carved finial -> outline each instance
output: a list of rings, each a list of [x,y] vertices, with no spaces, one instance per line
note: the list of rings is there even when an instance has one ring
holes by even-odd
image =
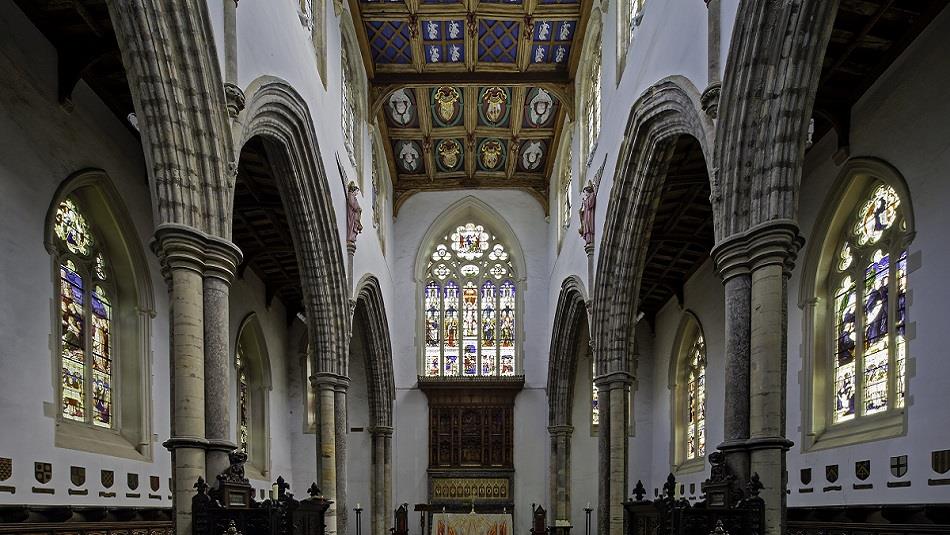
[[[751,477],[748,483],[746,488],[747,492],[749,498],[754,498],[758,497],[760,490],[764,488],[763,484],[761,483],[760,478],[757,472],[754,472]]]
[[[663,492],[664,496],[670,499],[674,499],[675,493],[676,483],[674,475],[670,473],[663,487]]]
[[[717,520],[716,526],[715,526],[714,530],[710,532],[710,535],[729,535],[729,532],[725,530],[723,525],[722,520]]]
[[[206,494],[209,487],[205,481],[203,477],[199,476],[196,482],[193,486],[199,494]]]
[[[283,499],[288,496],[287,490],[291,487],[285,480],[282,476],[279,476],[276,481],[277,491],[277,499]]]
[[[316,498],[321,495],[321,491],[318,487],[315,482],[312,482],[312,483],[308,490],[307,491],[311,498]]]
[[[234,520],[231,520],[226,531],[225,532],[226,535],[242,535],[242,533],[238,530]]]
[[[642,501],[647,492],[643,485],[641,480],[638,480],[634,489],[633,494],[638,502]]]

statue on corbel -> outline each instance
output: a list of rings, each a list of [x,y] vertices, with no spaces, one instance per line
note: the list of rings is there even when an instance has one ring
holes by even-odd
[[[361,220],[362,209],[359,202],[360,190],[358,186],[354,181],[350,181],[347,187],[347,216],[346,220],[347,226],[347,244],[355,244],[358,235],[362,232],[363,228]]]
[[[605,167],[607,158],[605,154],[603,162],[598,170],[592,178],[590,178],[582,189],[581,201],[579,208],[579,217],[580,223],[578,231],[585,243],[584,247],[588,255],[592,255],[594,249],[596,197]]]

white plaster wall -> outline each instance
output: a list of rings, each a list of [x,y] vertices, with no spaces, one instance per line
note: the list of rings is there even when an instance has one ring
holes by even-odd
[[[908,356],[915,361],[908,371],[907,436],[809,453],[801,452],[801,368],[802,311],[797,305],[802,268],[798,265],[789,283],[788,437],[797,443],[789,454],[790,505],[873,503],[929,503],[950,501],[950,486],[928,486],[927,479],[944,477],[931,470],[931,451],[950,448],[950,430],[945,405],[950,363],[946,357],[946,318],[950,296],[950,289],[945,282],[950,253],[946,233],[950,225],[950,212],[946,210],[950,187],[945,175],[950,165],[950,104],[945,97],[945,89],[950,82],[950,67],[944,55],[950,33],[950,12],[945,10],[857,103],[852,114],[851,155],[883,158],[899,170],[907,181],[915,213],[917,235],[908,250],[909,256],[920,255],[921,266],[908,274],[908,320],[915,335],[908,343]],[[803,234],[809,239],[818,213],[840,170],[830,159],[836,143],[833,133],[816,145],[808,155],[801,193],[800,220]],[[893,480],[889,468],[890,456],[908,455],[908,473],[902,480],[913,481],[909,488],[886,488],[886,481]],[[870,460],[872,490],[853,490],[855,461]],[[839,463],[841,492],[823,493],[825,465]],[[812,467],[814,494],[799,494],[801,468]]]
[[[574,385],[574,396],[571,415],[571,422],[574,429],[571,438],[571,474],[569,491],[571,499],[571,521],[575,532],[583,534],[586,524],[585,508],[590,504],[592,530],[596,530],[597,522],[597,496],[600,482],[598,464],[589,460],[598,458],[598,437],[591,421],[591,398],[592,378],[591,359],[587,357],[587,353],[584,351],[579,353]]]
[[[638,463],[649,462],[648,479],[642,480],[650,495],[664,483],[673,466],[672,447],[673,436],[671,412],[672,399],[670,373],[674,347],[677,343],[677,333],[686,312],[692,312],[699,321],[706,343],[707,360],[706,377],[706,450],[708,456],[723,439],[724,388],[724,290],[711,260],[707,260],[689,279],[684,286],[682,308],[675,297],[670,299],[656,315],[655,325],[651,329],[648,321],[642,320],[638,329],[638,344],[647,343],[647,348],[640,346],[640,366],[649,365],[650,376],[638,370],[641,381],[651,381],[652,397],[638,395],[635,401],[648,400],[652,405],[652,436],[650,440],[650,452],[635,452],[634,471]],[[700,482],[708,477],[708,461],[703,471],[676,475],[677,482],[685,486],[685,496],[692,501],[701,495]],[[631,486],[637,482],[631,476]]]
[[[287,372],[290,362],[296,362],[297,355],[290,341],[286,310],[279,298],[274,298],[269,307],[266,301],[264,284],[252,269],[246,269],[242,278],[233,281],[230,293],[230,341],[229,356],[231,360],[229,368],[231,431],[233,442],[238,443],[238,418],[237,375],[233,360],[236,353],[241,326],[252,313],[259,321],[267,351],[269,370],[271,377],[271,390],[267,394],[267,407],[269,466],[264,474],[248,471],[249,480],[258,492],[257,499],[261,498],[260,489],[268,496],[273,482],[281,475],[291,486],[291,492],[300,493],[306,488],[302,482],[295,482],[291,459],[291,434],[299,429],[291,415],[289,388],[290,377]]]
[[[347,434],[346,466],[347,486],[347,531],[352,534],[357,533],[356,516],[354,509],[358,504],[363,510],[361,517],[362,532],[370,533],[372,511],[371,502],[371,482],[373,470],[372,460],[373,456],[370,430],[371,426],[367,381],[367,375],[364,360],[368,348],[365,346],[362,329],[366,326],[354,326],[354,334],[351,342],[350,365],[350,385],[347,391],[347,420],[346,424]]]
[[[401,207],[394,229],[397,238],[393,244],[394,278],[400,282],[396,288],[395,305],[391,311],[396,391],[394,446],[394,504],[407,503],[413,504],[427,501],[426,483],[428,411],[426,397],[416,386],[419,355],[416,337],[417,301],[417,285],[413,281],[416,256],[425,233],[446,208],[466,196],[473,195],[502,215],[520,242],[527,270],[526,284],[522,288],[524,299],[523,322],[525,387],[515,400],[515,479],[514,500],[518,507],[515,518],[516,530],[528,529],[530,522],[530,503],[546,503],[548,461],[547,402],[545,391],[550,334],[548,288],[549,281],[545,238],[549,229],[540,204],[528,194],[520,191],[457,191],[416,194]]]
[[[170,507],[168,480],[171,474],[169,454],[160,444],[169,437],[168,305],[166,288],[155,256],[146,248],[154,229],[140,143],[81,81],[73,93],[74,110],[66,113],[57,100],[57,60],[54,48],[11,2],[0,5],[0,122],[0,273],[0,408],[0,457],[13,458],[13,477],[0,484],[16,486],[16,494],[0,493],[0,503],[97,504]],[[137,239],[147,261],[156,314],[150,325],[152,462],[143,462],[54,447],[54,420],[60,365],[52,353],[59,331],[54,317],[54,266],[43,244],[46,213],[58,185],[71,174],[86,168],[103,168],[111,178],[135,226],[127,231]],[[34,462],[52,462],[54,495],[32,494]],[[85,467],[87,496],[68,496],[72,465]],[[115,470],[114,498],[99,498],[101,469]],[[126,473],[139,474],[138,499],[127,498]],[[149,476],[160,476],[160,499],[149,499]]]

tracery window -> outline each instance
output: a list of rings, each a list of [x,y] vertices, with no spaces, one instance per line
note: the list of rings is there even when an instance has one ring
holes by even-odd
[[[77,200],[68,196],[58,206],[55,217],[54,230],[60,275],[58,288],[59,312],[59,343],[62,372],[60,393],[61,401],[61,414],[64,419],[103,428],[114,428],[113,366],[114,346],[113,339],[114,291],[109,260]]]
[[[267,474],[269,463],[269,442],[267,438],[269,422],[267,407],[267,399],[270,388],[270,366],[264,334],[256,314],[251,314],[242,322],[237,339],[234,358],[235,374],[237,426],[237,447],[248,455],[248,467],[253,477],[259,479],[264,478]]]
[[[360,139],[359,124],[359,111],[357,82],[354,76],[353,67],[345,38],[341,46],[342,60],[342,82],[341,98],[342,104],[342,126],[345,146],[351,162],[356,168],[358,164],[358,144]]]
[[[618,4],[617,33],[617,49],[619,52],[617,58],[617,80],[618,84],[623,71],[628,51],[635,33],[641,22],[644,8],[646,0],[619,0]]]
[[[705,382],[706,356],[705,343],[702,335],[698,332],[685,357],[686,373],[686,404],[687,412],[685,441],[686,461],[704,457],[706,444],[705,425],[705,396],[706,387]]]
[[[599,37],[590,44],[595,47],[590,58],[590,63],[588,68],[583,112],[584,138],[584,157],[588,166],[595,149],[601,126],[602,70],[602,51]]]
[[[828,281],[832,292],[829,300],[833,346],[832,376],[828,382],[832,391],[830,398],[831,424],[838,424],[904,407],[904,386],[906,353],[905,326],[907,276],[906,223],[898,194],[890,185],[877,183],[861,202],[840,236]]]
[[[596,370],[595,361],[591,357],[591,425],[593,430],[599,425],[600,417],[599,390],[593,378],[596,376]]]
[[[456,227],[433,248],[426,267],[426,281],[423,293],[424,325],[423,372],[425,376],[515,376],[518,372],[518,355],[517,326],[519,321],[518,292],[513,265],[505,246],[482,225],[471,222]]]
[[[560,215],[562,228],[566,228],[570,225],[571,213],[573,201],[573,171],[572,167],[573,153],[570,135],[563,141],[567,144],[562,163],[560,177]]]

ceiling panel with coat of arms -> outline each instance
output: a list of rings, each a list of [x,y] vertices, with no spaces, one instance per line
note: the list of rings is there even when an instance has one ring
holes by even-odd
[[[370,97],[374,116],[383,134],[395,191],[396,210],[413,192],[469,188],[517,188],[529,191],[547,208],[547,189],[562,126],[572,111],[573,80],[590,7],[587,0],[350,0],[372,89]]]

